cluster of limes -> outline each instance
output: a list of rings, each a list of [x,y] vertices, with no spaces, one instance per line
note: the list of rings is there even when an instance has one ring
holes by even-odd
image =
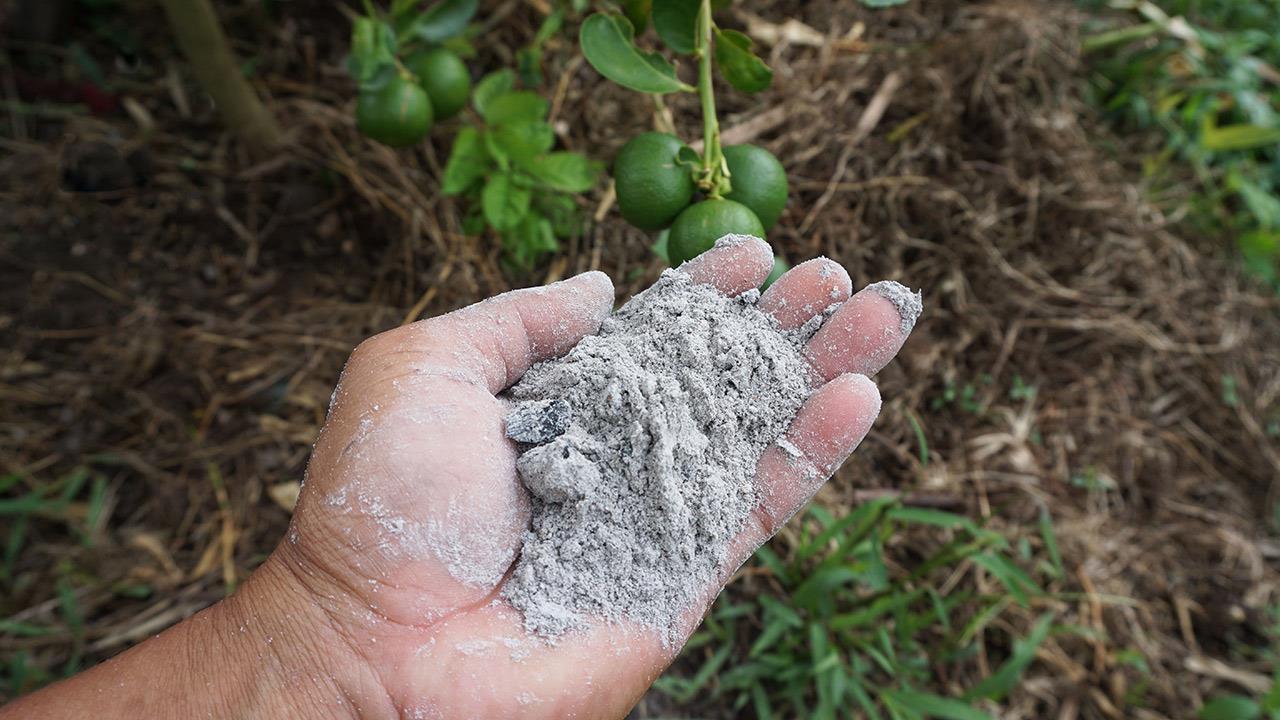
[[[763,148],[752,145],[736,145],[723,147],[731,189],[724,197],[708,197],[694,202],[697,186],[689,165],[678,160],[681,150],[690,153],[678,137],[667,133],[647,132],[633,138],[619,151],[614,164],[614,178],[620,212],[629,223],[642,230],[653,231],[669,228],[667,254],[671,265],[676,266],[707,250],[725,234],[745,234],[763,238],[778,220],[785,206],[788,190],[785,170],[775,156]]]
[[[368,137],[393,147],[406,147],[421,142],[434,121],[446,119],[458,113],[466,103],[471,89],[470,75],[463,61],[448,49],[437,47],[412,55],[397,74],[376,88],[362,91],[358,99],[356,113],[358,129]]]

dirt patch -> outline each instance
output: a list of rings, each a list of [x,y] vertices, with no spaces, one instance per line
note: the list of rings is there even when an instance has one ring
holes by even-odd
[[[760,2],[746,6],[762,18],[796,17],[841,42],[770,49],[778,80],[762,97],[725,94],[723,122],[778,154],[795,192],[770,242],[793,262],[824,253],[846,265],[857,287],[886,276],[929,290],[929,308],[897,362],[877,377],[886,405],[869,439],[818,499],[834,509],[849,508],[865,492],[889,487],[943,497],[1029,543],[1041,508],[1053,514],[1070,577],[1057,586],[1064,622],[1091,632],[1050,640],[1008,712],[1025,716],[1122,717],[1140,689],[1142,714],[1180,718],[1209,692],[1236,691],[1258,671],[1241,651],[1261,642],[1276,595],[1278,549],[1268,524],[1277,496],[1280,303],[1241,282],[1214,238],[1181,237],[1172,219],[1143,202],[1136,158],[1095,124],[1079,93],[1078,18],[1066,3],[1020,0],[971,3],[947,0],[879,12],[840,2]],[[459,234],[460,209],[435,184],[451,132],[443,125],[429,146],[399,155],[365,142],[353,130],[340,19],[287,4],[274,19],[233,7],[231,26],[261,41],[256,75],[298,146],[284,157],[255,166],[222,136],[190,80],[145,14],[137,25],[154,47],[125,86],[155,124],[149,131],[126,114],[96,120],[38,116],[7,123],[0,167],[0,383],[0,469],[22,476],[10,495],[87,467],[105,482],[99,517],[85,540],[69,530],[88,517],[83,501],[59,517],[34,519],[0,601],[0,615],[55,629],[43,637],[0,636],[0,648],[56,673],[74,654],[94,663],[214,600],[255,566],[282,535],[289,514],[270,497],[299,478],[342,362],[363,336],[508,289],[602,268],[627,297],[659,275],[649,237],[622,224],[597,190],[583,208],[601,219],[535,273],[519,277],[502,268],[494,241]],[[650,129],[651,104],[598,78],[562,41],[549,47],[546,72],[562,145],[607,159],[633,131]],[[492,6],[476,68],[506,63],[539,18],[525,3]],[[67,171],[106,156],[115,187],[88,194],[65,192]],[[696,101],[678,97],[669,104],[682,136],[697,137]],[[58,587],[68,588],[85,625],[79,636],[59,609]],[[967,671],[977,675],[1004,651],[994,638]],[[750,577],[728,592],[754,592]],[[7,48],[19,62],[35,50]],[[910,558],[912,538],[895,550]]]

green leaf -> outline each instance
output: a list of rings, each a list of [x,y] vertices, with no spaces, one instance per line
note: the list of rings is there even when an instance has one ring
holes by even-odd
[[[506,151],[498,141],[493,132],[483,132],[481,136],[482,141],[487,152],[494,161],[499,169],[504,173],[510,170],[511,160]]]
[[[579,207],[572,196],[556,193],[541,193],[535,195],[535,204],[537,208],[551,223],[554,235],[558,238],[570,237],[580,233],[582,228],[582,220]]]
[[[400,19],[404,17],[414,10],[419,5],[419,0],[393,0],[391,4],[390,14],[393,19]]]
[[[465,61],[473,59],[477,56],[477,51],[470,38],[465,35],[461,35],[447,40],[440,44],[440,46],[452,52]]]
[[[1243,233],[1236,241],[1241,252],[1243,262],[1247,270],[1264,281],[1273,282],[1277,279],[1278,267],[1277,259],[1280,259],[1280,231],[1262,230]]]
[[[652,9],[652,0],[621,0],[620,4],[623,12],[637,33],[643,33],[647,25]]]
[[[1039,524],[1040,533],[1051,562],[1056,578],[1065,577],[1065,572],[1051,517],[1047,510],[1042,509],[1040,513]]]
[[[822,568],[810,575],[797,589],[793,595],[794,603],[803,608],[811,608],[821,598],[829,597],[832,592],[840,586],[854,582],[861,578],[862,573],[850,567],[844,566]]]
[[[652,14],[655,31],[667,46],[678,53],[687,54],[694,52],[697,20],[700,7],[700,0],[661,0],[653,6]]]
[[[531,122],[518,122],[501,126],[492,132],[495,143],[499,146],[505,155],[518,165],[523,167],[551,149],[555,140],[551,126],[545,122],[538,120]]]
[[[1202,720],[1254,720],[1261,717],[1261,709],[1255,701],[1247,697],[1236,695],[1228,695],[1214,698],[1205,704],[1200,710],[1198,716]]]
[[[487,75],[478,82],[472,94],[472,103],[478,113],[485,117],[490,102],[495,98],[511,92],[515,82],[515,72],[507,67]]]
[[[401,30],[401,34],[415,37],[428,43],[439,43],[456,36],[462,32],[477,10],[477,0],[441,0],[407,23]]]
[[[478,202],[469,204],[462,220],[461,227],[464,234],[468,236],[477,236],[482,234],[485,230],[486,225],[482,210],[479,206]]]
[[[996,671],[965,693],[965,699],[987,698],[998,701],[1002,699],[1018,685],[1025,670],[1035,658],[1036,651],[1047,637],[1053,621],[1053,613],[1047,613],[1041,616],[1026,638],[1015,640],[1012,654]]]
[[[1039,589],[1033,580],[1023,571],[1006,558],[996,553],[976,553],[971,558],[974,563],[987,570],[1002,584],[1020,605],[1025,607],[1029,606],[1027,592],[1038,593]]]
[[[888,516],[893,519],[914,524],[921,524],[953,529],[963,529],[975,531],[973,523],[969,518],[951,513],[926,508],[908,507],[895,507],[889,511]]]
[[[518,49],[516,55],[516,63],[521,81],[524,85],[532,87],[540,86],[544,79],[542,71],[542,47],[535,44]]]
[[[732,86],[743,92],[756,93],[768,88],[771,83],[773,74],[771,69],[751,51],[752,43],[749,37],[738,31],[717,29],[715,33],[715,51],[714,56],[722,74]]]
[[[528,270],[542,254],[556,251],[559,247],[550,222],[535,212],[530,212],[515,228],[502,234],[503,246],[509,260],[520,269]]]
[[[12,577],[17,560],[25,542],[29,522],[28,515],[20,515],[12,523],[4,548],[3,557],[0,561],[0,578],[7,579]]]
[[[678,165],[686,166],[692,172],[700,170],[702,161],[701,157],[699,153],[686,145],[681,145],[677,152],[675,160]]]
[[[882,691],[882,697],[897,706],[925,716],[947,720],[992,720],[990,715],[974,708],[963,702],[915,690],[893,688]]]
[[[547,101],[536,93],[528,91],[514,91],[498,95],[487,100],[481,114],[492,125],[501,125],[520,122],[540,121],[545,118],[549,109]]]
[[[1225,178],[1225,185],[1239,194],[1249,212],[1262,228],[1280,228],[1280,199],[1268,187],[1244,174],[1233,169],[1228,172]]]
[[[9,634],[19,637],[40,637],[55,634],[56,629],[22,622],[9,619],[0,619],[0,633]]]
[[[582,52],[588,61],[600,74],[618,84],[638,92],[659,94],[695,90],[678,80],[673,67],[660,56],[641,52],[633,43],[633,31],[630,22],[622,15],[596,13],[588,18],[581,27],[579,39]]]
[[[839,520],[832,523],[813,538],[796,549],[794,556],[798,560],[807,559],[827,546],[834,539],[838,539],[839,546],[846,547],[860,541],[871,528],[880,518],[887,508],[895,503],[896,499],[889,497],[880,497],[868,501]]]
[[[687,702],[691,699],[714,677],[721,666],[728,660],[733,648],[733,644],[725,644],[720,650],[701,666],[691,679],[685,693],[681,695],[681,702]]]
[[[1280,683],[1273,679],[1273,684],[1267,693],[1261,699],[1261,706],[1263,710],[1274,715],[1280,712]],[[1275,671],[1273,669],[1273,677]]]
[[[517,226],[529,210],[531,195],[529,190],[518,185],[510,174],[492,176],[485,185],[482,195],[482,206],[485,218],[492,227],[500,231],[508,230]]]
[[[1280,128],[1259,126],[1251,124],[1238,124],[1223,126],[1216,126],[1207,121],[1202,128],[1201,143],[1209,151],[1231,151],[1255,149],[1280,143]]]
[[[367,17],[360,17],[353,23],[351,43],[351,53],[348,59],[348,70],[362,90],[376,88],[390,76],[389,71],[394,71],[397,45],[395,32],[389,25]]]
[[[484,176],[493,166],[479,131],[472,126],[465,126],[459,132],[454,141],[448,162],[444,170],[441,191],[446,195],[456,195],[465,191]]]
[[[890,594],[877,599],[868,605],[856,611],[834,616],[828,623],[830,629],[837,632],[868,625],[887,613],[894,612],[912,603],[917,599],[925,594],[924,589],[915,589],[907,592]]]
[[[669,229],[663,229],[658,235],[654,243],[651,247],[652,252],[668,264],[670,264],[668,251]],[[765,551],[765,548],[760,549]]]
[[[602,168],[599,164],[578,153],[570,152],[555,152],[535,158],[524,167],[531,175],[544,185],[552,189],[565,192],[578,193],[587,191],[594,185]]]

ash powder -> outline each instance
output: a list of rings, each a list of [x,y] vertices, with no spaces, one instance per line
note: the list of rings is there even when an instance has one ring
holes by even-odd
[[[758,503],[753,477],[760,454],[781,435],[812,390],[801,347],[816,326],[784,334],[773,319],[755,307],[758,291],[730,298],[676,270],[667,270],[651,288],[636,296],[564,357],[534,366],[508,393],[514,404],[507,420],[508,432],[537,445],[524,444],[516,469],[532,497],[532,524],[523,537],[521,555],[502,595],[523,614],[526,631],[551,639],[569,630],[585,628],[597,621],[627,621],[659,630],[666,645],[678,642],[682,620],[721,575],[728,547]]]

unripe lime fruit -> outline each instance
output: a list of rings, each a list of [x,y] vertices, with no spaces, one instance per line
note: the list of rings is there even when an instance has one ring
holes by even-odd
[[[729,170],[732,189],[725,197],[745,205],[754,211],[767,231],[775,225],[785,206],[788,192],[788,186],[785,169],[773,154],[763,148],[752,145],[724,146],[723,151]]]
[[[668,242],[668,255],[670,263],[674,267],[710,249],[719,238],[731,234],[749,235],[763,238],[765,233],[761,222],[748,207],[732,200],[714,198],[705,200],[690,206],[680,213],[671,227]]]
[[[393,78],[379,88],[361,92],[358,99],[356,111],[357,125],[361,132],[372,139],[393,147],[406,147],[421,141],[428,131],[433,121],[433,110],[427,94],[420,85],[407,78],[398,76]]]
[[[431,102],[436,120],[443,120],[454,116],[466,105],[471,89],[471,78],[468,70],[463,62],[456,54],[445,48],[435,48],[413,55],[407,63],[408,69],[416,75],[419,82],[426,91]]]
[[[650,231],[665,228],[691,201],[695,187],[689,168],[676,162],[677,153],[685,146],[678,138],[667,133],[647,132],[633,138],[624,145],[615,159],[613,172],[619,209],[624,219],[637,228]]]

